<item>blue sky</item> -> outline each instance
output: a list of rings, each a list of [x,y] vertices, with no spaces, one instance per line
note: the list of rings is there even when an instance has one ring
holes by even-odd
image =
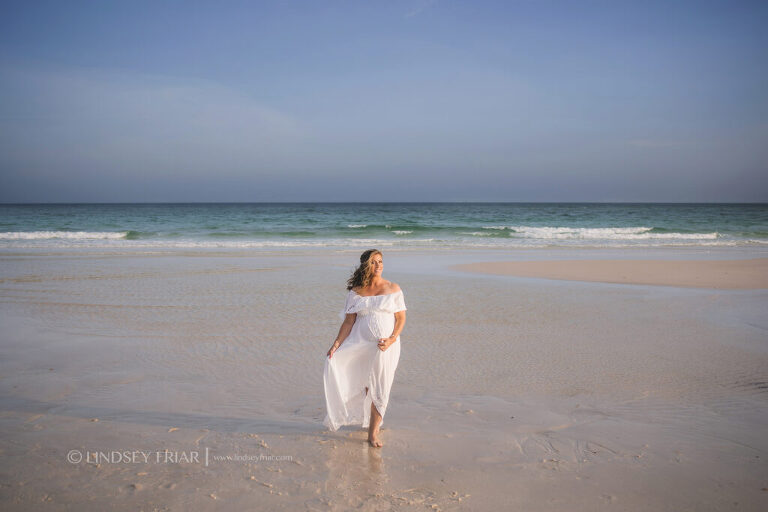
[[[709,1],[413,1],[219,2],[7,2],[0,4],[0,202],[328,201],[768,201],[768,2]]]

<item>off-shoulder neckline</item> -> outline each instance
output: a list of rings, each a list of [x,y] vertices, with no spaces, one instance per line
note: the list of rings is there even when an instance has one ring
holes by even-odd
[[[403,290],[398,290],[398,291],[387,294],[375,295],[364,296],[359,294],[355,291],[351,289],[350,292],[351,292],[357,295],[362,298],[373,297],[380,297],[384,296],[393,295],[401,292]]]

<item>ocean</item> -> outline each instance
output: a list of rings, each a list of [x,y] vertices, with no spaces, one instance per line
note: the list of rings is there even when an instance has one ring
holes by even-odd
[[[363,247],[436,249],[450,248],[653,247],[704,247],[709,246],[768,247],[768,204],[552,203],[142,203],[134,204],[0,204],[0,249],[133,248],[220,248],[224,249],[335,248]]]

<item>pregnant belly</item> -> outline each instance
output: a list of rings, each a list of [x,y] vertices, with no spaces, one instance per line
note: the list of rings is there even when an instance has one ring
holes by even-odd
[[[362,316],[358,316],[357,320],[360,324],[360,334],[367,340],[375,342],[379,339],[388,337],[393,333],[395,321],[392,313],[375,313]]]

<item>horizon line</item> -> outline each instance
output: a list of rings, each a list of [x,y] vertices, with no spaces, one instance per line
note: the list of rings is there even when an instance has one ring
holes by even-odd
[[[120,202],[0,202],[0,206],[49,205],[145,205],[218,204],[648,204],[711,205],[768,205],[768,201],[764,202],[744,201],[623,201],[489,201],[455,200],[453,201],[325,201],[182,201]]]

